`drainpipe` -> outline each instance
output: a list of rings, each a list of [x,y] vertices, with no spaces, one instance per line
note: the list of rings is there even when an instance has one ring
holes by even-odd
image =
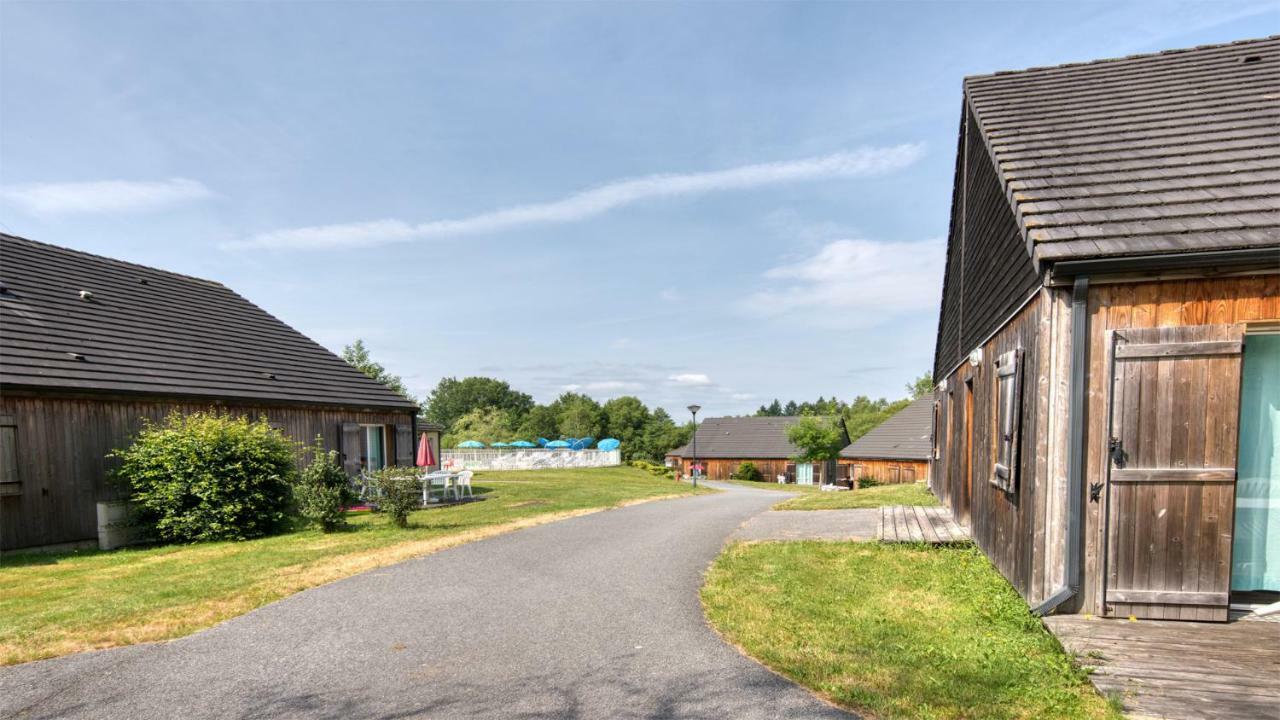
[[[1080,560],[1083,517],[1082,510],[1084,479],[1086,460],[1084,446],[1086,383],[1086,370],[1088,343],[1088,324],[1087,299],[1089,282],[1087,276],[1077,276],[1074,280],[1071,311],[1072,335],[1068,418],[1069,427],[1067,520],[1064,575],[1059,588],[1046,600],[1031,611],[1038,616],[1047,615],[1077,595],[1080,584]]]

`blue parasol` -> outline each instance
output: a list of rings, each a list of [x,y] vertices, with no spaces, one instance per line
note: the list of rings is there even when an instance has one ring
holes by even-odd
[[[484,448],[485,444],[478,441],[469,440],[459,443],[457,447],[462,448]]]
[[[612,438],[608,438],[600,441],[597,445],[597,449],[604,451],[611,451],[619,448],[621,444],[619,440]]]

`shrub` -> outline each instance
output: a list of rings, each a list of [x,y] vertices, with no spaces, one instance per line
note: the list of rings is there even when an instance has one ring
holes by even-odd
[[[408,514],[421,506],[422,491],[417,472],[413,468],[389,467],[370,474],[370,484],[378,491],[378,505],[380,510],[386,513],[397,527],[404,528],[408,526]]]
[[[748,461],[740,464],[731,477],[738,480],[749,481],[762,481],[763,477],[762,473],[753,463]]]
[[[865,476],[857,479],[857,487],[860,489],[870,488],[879,486],[883,484],[880,480],[872,476]]]
[[[295,475],[295,444],[261,418],[257,421],[212,413],[172,414],[161,424],[146,423],[131,446],[110,453],[122,463],[112,476],[127,488],[133,507],[133,521],[149,529],[155,538],[171,542],[187,542],[248,539],[263,536],[279,529],[285,520],[291,482]]]
[[[349,479],[339,463],[337,451],[326,451],[322,438],[318,437],[309,449],[311,462],[297,477],[292,489],[295,508],[300,516],[309,522],[320,526],[324,532],[331,532],[345,525],[345,509],[354,502],[355,496],[351,488]]]

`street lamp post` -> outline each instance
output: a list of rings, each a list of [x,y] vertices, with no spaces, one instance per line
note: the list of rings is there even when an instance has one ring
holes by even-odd
[[[691,412],[693,419],[693,432],[692,445],[693,465],[692,469],[693,485],[696,489],[697,485],[698,470],[697,447],[696,443],[697,427],[696,418],[697,412],[702,408],[698,405],[694,404],[686,408]]]

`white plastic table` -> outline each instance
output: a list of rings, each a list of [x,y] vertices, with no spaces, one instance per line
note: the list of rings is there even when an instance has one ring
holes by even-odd
[[[442,498],[454,484],[459,473],[442,470],[432,472],[421,475],[423,498],[422,503],[425,508],[429,503],[431,489],[439,480],[443,490]]]

